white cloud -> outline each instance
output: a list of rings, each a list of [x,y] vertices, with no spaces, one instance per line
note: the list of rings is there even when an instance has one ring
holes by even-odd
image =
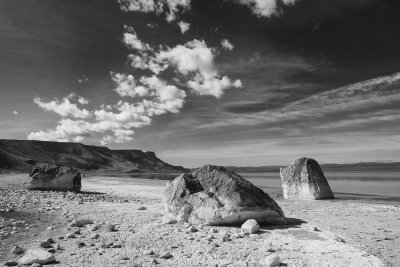
[[[178,14],[180,10],[186,11],[190,9],[191,0],[161,0],[157,1],[153,0],[119,0],[120,5],[122,10],[126,12],[131,11],[141,12],[148,13],[153,12],[157,14],[161,14],[164,10],[166,13],[165,19],[169,22],[176,20]]]
[[[117,86],[116,92],[123,96],[127,96],[135,98],[134,103],[130,103],[125,101],[120,101],[114,105],[102,105],[100,109],[88,113],[95,116],[81,118],[76,115],[76,111],[67,110],[63,107],[68,103],[68,108],[75,105],[69,102],[69,98],[74,98],[78,96],[70,95],[64,98],[63,102],[53,101],[55,103],[44,103],[46,108],[55,112],[64,117],[71,114],[75,114],[75,119],[64,118],[60,120],[56,128],[45,131],[41,131],[33,132],[28,135],[28,139],[54,141],[66,142],[72,140],[78,142],[85,136],[96,134],[104,135],[101,140],[101,144],[106,144],[111,142],[120,143],[132,141],[134,132],[132,129],[150,125],[153,116],[169,113],[178,113],[183,106],[186,93],[173,85],[169,85],[164,81],[155,76],[140,78],[138,82],[130,75],[113,73],[112,77]],[[137,88],[144,88],[144,93],[140,93]],[[39,105],[43,105],[41,101],[35,100]]]
[[[156,61],[156,58],[153,57],[148,55],[140,55],[142,56],[131,54],[127,57],[130,61],[131,66],[135,68],[145,70],[147,69],[151,71],[156,74],[158,74],[166,69],[169,66],[166,64],[160,64],[162,63]]]
[[[230,40],[225,39],[224,38],[221,42],[222,47],[227,50],[233,50],[234,48],[233,44],[228,41]]]
[[[80,84],[85,83],[90,83],[90,81],[88,77],[84,75],[83,75],[78,79],[78,83],[82,83]]]
[[[278,0],[236,0],[240,3],[249,7],[252,11],[252,12],[258,16],[265,17],[270,17],[270,16],[278,13]],[[281,4],[282,3],[286,5],[291,5],[295,4],[298,0],[281,0]]]
[[[196,39],[183,45],[178,45],[174,48],[159,52],[156,58],[160,61],[166,61],[176,67],[180,73],[184,75],[195,74],[195,78],[188,81],[187,85],[196,91],[199,95],[212,95],[219,98],[223,93],[224,90],[230,87],[240,87],[242,83],[238,80],[233,83],[229,78],[225,76],[221,78],[214,64],[214,50],[208,47],[204,41],[200,41]]]
[[[147,13],[156,11],[157,6],[154,0],[119,0],[120,6],[121,4],[121,9],[127,12],[128,11],[138,11]]]
[[[84,139],[84,137],[82,136],[75,136],[77,137],[73,138],[73,141],[77,143],[79,143],[83,141]]]
[[[188,31],[190,27],[190,23],[184,22],[185,21],[181,21],[176,24],[178,25],[180,29],[182,34],[183,34]]]
[[[14,109],[12,113],[15,115],[18,115],[18,112],[15,110]]]
[[[176,20],[180,12],[185,12],[191,9],[191,0],[119,0],[120,5],[122,10],[126,12],[132,11],[135,12],[154,13],[158,15],[165,12],[165,19],[169,22]],[[262,17],[269,17],[276,14],[279,14],[279,7],[278,2],[279,2],[285,5],[291,5],[295,4],[298,0],[229,0],[231,1],[240,4],[248,6],[252,11],[256,15]]]
[[[108,135],[104,136],[100,142],[102,146],[110,143],[124,143],[128,142],[133,141],[134,137],[133,139],[134,131],[132,130],[123,130],[119,129],[119,130],[113,130],[114,136]]]
[[[143,42],[138,38],[136,33],[132,27],[127,26],[125,27],[127,31],[123,35],[123,41],[126,46],[132,49],[138,50],[139,51],[143,51],[152,50],[149,44]]]
[[[67,117],[80,118],[82,119],[91,117],[91,113],[87,110],[78,108],[76,104],[70,102],[70,99],[71,95],[67,96],[69,97],[65,97],[61,100],[63,101],[56,100],[58,99],[48,102],[46,102],[42,101],[39,97],[34,98],[34,103],[35,103],[40,107],[46,111],[52,111],[58,114],[63,117]]]
[[[83,97],[79,97],[78,100],[78,102],[82,105],[87,105],[89,102],[89,100]]]
[[[132,75],[121,74],[117,73],[111,73],[112,79],[118,86],[115,90],[120,96],[125,97],[147,96],[149,92],[148,89],[142,86],[137,86],[135,79]]]

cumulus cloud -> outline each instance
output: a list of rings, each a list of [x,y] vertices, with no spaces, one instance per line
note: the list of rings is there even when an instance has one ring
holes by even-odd
[[[112,78],[116,84],[117,88],[115,90],[120,96],[134,98],[134,103],[120,100],[114,105],[102,105],[101,108],[90,112],[85,110],[90,116],[80,116],[76,109],[76,105],[70,102],[70,98],[76,98],[76,95],[70,95],[64,98],[61,102],[56,100],[48,103],[43,102],[38,98],[34,101],[44,109],[55,112],[63,117],[59,122],[55,129],[42,130],[30,133],[27,139],[65,142],[73,140],[75,142],[81,142],[85,136],[90,136],[94,134],[98,134],[102,135],[101,144],[129,142],[133,140],[134,130],[132,129],[150,125],[153,116],[160,115],[167,113],[178,113],[183,106],[186,93],[173,85],[170,85],[156,76],[142,77],[136,81],[132,75],[112,73]]]
[[[221,42],[222,47],[227,50],[233,50],[234,48],[233,44],[232,43],[231,44],[229,40],[225,39],[224,38]]]
[[[195,74],[193,79],[189,80],[186,85],[193,89],[200,95],[212,95],[216,97],[221,97],[224,90],[230,87],[241,87],[241,81],[237,80],[233,82],[226,76],[222,77],[219,75],[214,64],[215,51],[207,46],[205,42],[196,39],[183,45],[178,45],[174,48],[159,52],[156,58],[161,61],[166,61],[170,64],[174,65],[180,73],[184,75]]]
[[[187,31],[188,31],[190,27],[190,23],[185,22],[181,21],[176,25],[178,25],[180,29],[182,34],[183,34]]]
[[[144,51],[151,50],[151,49],[150,45],[141,41],[138,37],[136,33],[132,27],[126,26],[126,31],[128,31],[123,34],[123,41],[126,46],[132,49],[134,49],[140,51]]]
[[[176,20],[180,12],[185,12],[191,9],[191,0],[119,0],[120,5],[122,10],[126,12],[130,11],[135,12],[154,13],[158,15],[165,14],[165,19],[169,22]],[[291,5],[295,4],[298,0],[229,0],[231,1],[240,4],[248,6],[252,11],[256,15],[262,17],[269,17],[279,13],[279,4],[287,5]]]
[[[89,102],[89,100],[83,97],[79,97],[78,100],[78,102],[82,105],[87,105]]]
[[[117,87],[115,90],[120,96],[125,97],[129,96],[130,97],[142,96],[142,97],[147,95],[149,93],[147,88],[146,88],[142,86],[137,86],[135,78],[131,75],[122,74],[118,73],[111,73],[112,79],[117,85]]]
[[[73,138],[73,141],[79,143],[83,141],[84,139],[84,137],[82,136],[77,136]]]
[[[255,15],[262,17],[270,17],[270,16],[278,13],[278,2],[279,2],[285,5],[291,5],[295,4],[295,3],[300,0],[237,0],[239,3],[248,6],[252,11]]]
[[[126,12],[131,11],[141,12],[148,13],[153,12],[157,14],[166,13],[165,19],[170,22],[176,20],[180,10],[185,11],[190,9],[191,0],[132,0],[119,0],[120,5],[122,10]]]
[[[64,142],[68,141],[81,142],[85,137],[99,135],[101,139],[101,144],[129,142],[133,140],[134,129],[150,125],[153,117],[168,113],[179,113],[183,107],[187,96],[185,89],[192,89],[197,95],[210,95],[218,98],[222,96],[225,90],[229,88],[242,86],[241,80],[231,80],[228,76],[219,74],[214,62],[218,50],[207,46],[205,41],[196,39],[192,41],[170,47],[161,44],[153,47],[146,42],[141,40],[135,30],[129,26],[125,26],[126,31],[123,35],[122,41],[132,52],[128,56],[129,63],[133,68],[140,69],[142,74],[137,76],[129,74],[110,72],[111,78],[115,84],[114,90],[122,99],[115,104],[103,103],[98,109],[88,110],[77,105],[87,105],[89,100],[73,93],[60,100],[56,99],[47,103],[37,96],[33,101],[45,111],[52,111],[62,116],[55,129],[40,130],[29,134],[28,138],[38,140],[60,141]],[[190,0],[161,0],[156,2],[141,0],[119,1],[126,11],[156,12],[167,11],[167,21],[173,21],[178,12],[190,8]],[[189,29],[190,24],[181,21],[178,25],[183,33]],[[222,44],[226,49],[231,50],[234,46],[226,39]]]
[[[44,110],[47,111],[52,111],[58,114],[63,117],[65,117],[82,118],[80,119],[88,118],[92,115],[91,114],[88,110],[84,109],[80,109],[76,104],[70,102],[70,95],[69,97],[65,97],[60,101],[57,99],[54,100],[49,102],[45,102],[41,99],[38,97],[34,98],[34,103],[35,103]]]

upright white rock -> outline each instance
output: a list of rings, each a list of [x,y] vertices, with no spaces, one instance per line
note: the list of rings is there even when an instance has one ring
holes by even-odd
[[[333,199],[334,197],[333,193],[324,175],[320,166],[316,160],[308,158],[301,158],[289,164],[289,166],[280,168],[280,174],[282,181],[283,194],[286,199],[305,199],[303,200]]]

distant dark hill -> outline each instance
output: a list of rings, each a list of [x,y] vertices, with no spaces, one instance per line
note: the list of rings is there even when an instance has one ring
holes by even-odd
[[[0,140],[0,169],[27,171],[33,163],[40,162],[54,163],[69,166],[88,171],[99,171],[103,170],[109,172],[113,171],[118,172],[179,172],[186,172],[185,168],[178,166],[174,166],[164,162],[157,157],[154,152],[146,152],[139,150],[112,150],[106,147],[90,146],[78,143],[73,143],[21,140]]]

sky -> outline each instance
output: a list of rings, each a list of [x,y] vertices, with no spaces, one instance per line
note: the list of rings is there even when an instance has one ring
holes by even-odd
[[[400,161],[400,68],[399,1],[393,0],[119,0],[60,0],[12,1],[0,0],[0,138],[58,141],[107,146],[112,149],[139,149],[156,152],[159,157],[171,164],[194,167],[206,164],[246,166],[284,165],[301,156],[312,157],[322,163],[336,163]]]

